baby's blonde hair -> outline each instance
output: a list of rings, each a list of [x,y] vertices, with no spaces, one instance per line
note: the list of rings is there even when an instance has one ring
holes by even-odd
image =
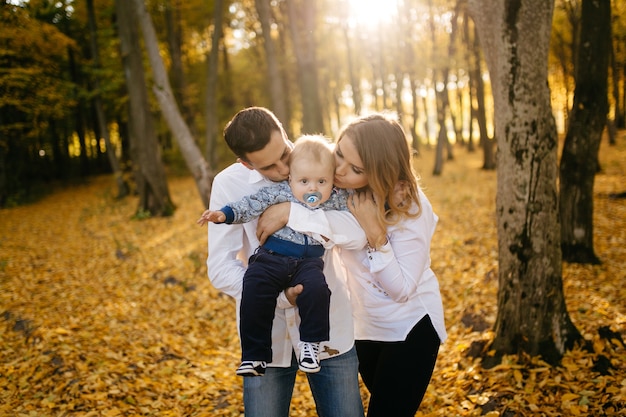
[[[295,145],[291,152],[288,161],[289,166],[300,158],[305,158],[317,163],[321,166],[335,169],[335,160],[333,148],[328,138],[322,135],[303,135],[296,140],[294,144]]]

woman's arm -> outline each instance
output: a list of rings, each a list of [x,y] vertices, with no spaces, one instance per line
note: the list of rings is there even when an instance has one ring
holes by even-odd
[[[430,246],[435,227],[438,219],[424,196],[421,200],[422,211],[419,217],[405,219],[398,224],[389,228],[389,242],[376,250],[369,250],[367,256],[372,277],[375,281],[394,301],[405,302],[417,291],[423,277],[430,267]]]
[[[336,245],[348,249],[360,249],[366,247],[367,241],[363,230],[353,215],[346,211],[332,210],[326,211],[318,209],[312,210],[296,203],[280,203],[267,208],[259,219],[257,227],[257,237],[262,244],[271,234],[283,227],[287,226],[298,232],[308,234],[320,242],[325,242],[327,248]]]
[[[331,210],[327,211],[321,210],[311,210],[298,204],[291,204],[291,208],[287,225],[294,230],[311,235],[312,237],[321,242],[325,242],[325,247],[329,248],[336,245],[346,249],[351,249],[356,250],[364,248],[367,244],[367,240],[363,230],[354,216],[349,211]]]

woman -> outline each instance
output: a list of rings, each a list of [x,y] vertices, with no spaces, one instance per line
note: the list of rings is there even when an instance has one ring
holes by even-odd
[[[437,221],[431,205],[419,187],[411,166],[411,154],[404,131],[398,123],[381,115],[372,115],[357,119],[344,128],[338,137],[336,152],[335,186],[357,190],[348,205],[368,237],[368,248],[364,250],[341,250],[342,261],[346,266],[355,322],[355,335],[360,374],[371,395],[367,417],[388,416],[414,416],[424,395],[433,372],[440,343],[446,339],[442,302],[437,279],[430,267],[430,245]]]
[[[347,125],[338,136],[336,151],[335,183],[337,187],[356,190],[347,203],[367,235],[368,247],[361,250],[338,249],[346,269],[355,325],[355,337],[361,377],[371,395],[367,417],[413,417],[421,402],[431,378],[440,344],[446,339],[442,302],[437,279],[430,267],[430,243],[438,220],[428,200],[419,187],[411,165],[411,154],[404,131],[396,121],[377,114],[359,118]],[[288,225],[298,231],[316,233],[314,224],[320,224],[320,218],[312,215],[327,216],[328,227],[332,229],[333,220],[328,217],[330,212],[305,212],[292,203],[290,210]]]

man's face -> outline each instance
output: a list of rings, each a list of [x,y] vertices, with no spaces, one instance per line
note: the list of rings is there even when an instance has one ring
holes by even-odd
[[[279,182],[288,179],[289,173],[289,168],[287,161],[293,147],[293,143],[288,140],[278,129],[271,134],[270,140],[266,146],[260,150],[246,154],[247,161],[240,160],[250,169],[254,169],[271,181]]]

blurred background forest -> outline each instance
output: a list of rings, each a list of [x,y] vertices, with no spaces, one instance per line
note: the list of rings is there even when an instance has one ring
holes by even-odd
[[[483,168],[494,169],[493,107],[489,79],[473,23],[462,0],[361,1],[357,0],[241,0],[150,0],[145,2],[146,15],[136,14],[131,1],[97,0],[76,1],[68,0],[0,1],[0,207],[12,206],[34,199],[54,184],[63,184],[105,173],[114,173],[120,197],[142,185],[132,171],[142,164],[152,170],[147,178],[187,173],[208,178],[235,159],[221,139],[222,127],[237,110],[250,105],[268,106],[278,115],[292,138],[301,133],[323,132],[330,136],[353,115],[384,110],[396,113],[412,136],[414,149],[436,145],[434,174],[442,174],[444,161],[453,157],[453,144],[484,151]],[[565,131],[573,99],[575,66],[581,22],[581,0],[557,0],[554,14],[549,67],[549,79],[553,108],[560,134]],[[609,134],[624,126],[626,115],[626,3],[612,2],[609,86]],[[172,94],[179,118],[173,124],[159,108],[159,91]],[[138,206],[137,215],[169,215],[175,206],[165,189],[165,205],[156,209],[148,203]],[[146,17],[152,21],[162,73],[138,22]],[[145,105],[134,110],[129,95],[139,96]],[[201,198],[206,202],[210,188],[200,188]],[[130,140],[137,132],[149,138]]]
[[[223,126],[238,110],[252,105],[272,108],[292,139],[305,132],[332,135],[354,116],[380,110],[396,114],[419,157],[415,161],[442,218],[439,242],[432,254],[442,280],[451,340],[426,408],[433,415],[524,415],[614,415],[624,415],[624,252],[624,130],[626,122],[626,2],[603,0],[522,0],[505,4],[486,0],[84,0],[0,0],[0,208],[6,208],[0,218],[0,284],[7,332],[0,334],[6,364],[0,383],[7,410],[93,410],[117,400],[119,407],[181,408],[184,416],[210,400],[211,415],[239,415],[239,380],[223,381],[238,345],[231,319],[212,317],[214,311],[227,312],[232,303],[209,286],[203,266],[206,233],[190,241],[192,221],[208,203],[213,175],[236,159],[221,140]],[[223,361],[217,365],[199,357],[182,365],[198,375],[181,377],[181,395],[166,394],[170,360],[189,358],[202,350],[207,333],[229,340],[202,354]],[[135,344],[137,334],[171,343],[142,342],[122,372],[102,358],[121,361],[117,351]],[[146,277],[195,297],[196,287],[199,301],[182,310]],[[162,300],[164,328],[145,333],[156,316],[151,305],[136,310],[134,303],[154,298]],[[84,331],[85,346],[96,336],[106,342],[86,354],[71,335]],[[201,394],[206,383],[225,387],[208,400]],[[124,331],[129,314],[144,314],[130,332]],[[157,375],[139,378],[145,357]],[[179,326],[195,314],[198,333]],[[127,394],[153,383],[144,396]],[[123,383],[106,393],[104,388],[117,378]],[[98,319],[99,307],[112,322]],[[185,258],[189,271],[176,271]],[[500,354],[522,354],[513,360]],[[302,415],[314,413],[309,403]]]

